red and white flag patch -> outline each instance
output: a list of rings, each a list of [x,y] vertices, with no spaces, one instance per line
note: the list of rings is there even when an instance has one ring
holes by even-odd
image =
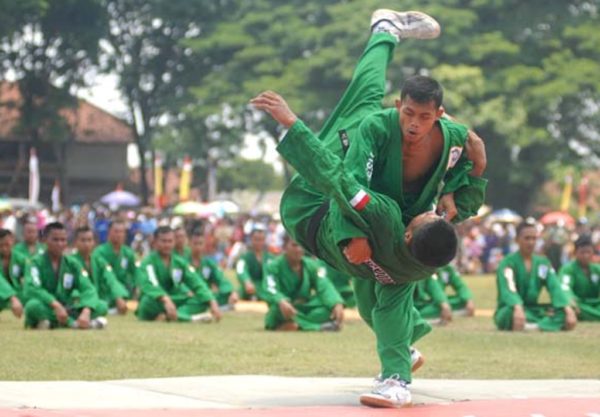
[[[350,201],[350,203],[354,209],[358,211],[362,211],[366,206],[370,200],[370,196],[363,190],[362,189],[358,191],[358,192]]]

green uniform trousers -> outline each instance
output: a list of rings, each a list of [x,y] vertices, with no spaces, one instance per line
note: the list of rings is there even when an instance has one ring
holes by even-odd
[[[541,331],[561,331],[565,323],[566,315],[563,309],[554,309],[549,305],[538,305],[536,306],[524,306],[524,309],[527,323],[536,323]],[[505,306],[497,310],[494,316],[494,320],[496,325],[499,330],[512,330],[513,306]]]
[[[177,308],[177,317],[178,321],[185,322],[191,321],[191,317],[196,314],[202,313],[208,310],[209,306],[208,302],[201,301],[193,297],[170,297]],[[158,299],[144,295],[142,295],[135,315],[141,320],[145,320],[150,321],[155,320],[158,315],[162,313],[166,313],[163,303]]]
[[[294,303],[294,308],[296,308],[297,313],[293,320],[298,326],[300,330],[307,331],[319,331],[323,323],[330,321],[331,309],[326,308],[320,301],[315,303],[307,302],[309,303],[298,305]],[[276,330],[278,326],[282,325],[287,321],[281,313],[278,305],[276,304],[270,306],[265,318],[265,329],[270,330]]]
[[[374,331],[377,341],[377,350],[381,365],[381,376],[386,378],[396,375],[407,382],[411,382],[411,368],[410,345],[430,331],[432,327],[421,318],[413,303],[414,284],[383,285],[373,280],[353,279],[357,305],[360,315]],[[318,135],[328,149],[343,158],[344,150],[338,133],[342,128],[347,132],[349,137],[354,137],[360,123],[364,117],[381,109],[381,102],[384,96],[387,65],[391,58],[396,42],[392,36],[387,34],[374,34],[370,39],[364,52],[357,65],[351,82],[337,106]],[[301,176],[296,176],[288,187],[287,198],[281,203],[282,221],[293,238],[305,247],[310,247],[308,236],[309,222],[327,197],[316,191]]]
[[[600,299],[593,299],[589,300],[578,301],[577,305],[580,311],[577,316],[580,321],[600,321]]]
[[[27,302],[24,309],[25,315],[25,327],[34,328],[40,321],[47,320],[50,322],[51,328],[66,327],[71,327],[77,319],[83,308],[79,307],[74,307],[64,306],[67,310],[69,316],[66,324],[64,325],[59,324],[54,311],[51,306],[35,298],[33,298]],[[91,319],[107,315],[108,311],[108,304],[102,300],[98,300],[95,308],[91,310]]]

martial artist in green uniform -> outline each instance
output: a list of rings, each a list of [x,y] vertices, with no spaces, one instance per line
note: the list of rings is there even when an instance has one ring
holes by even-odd
[[[368,405],[401,406],[410,402],[410,393],[405,386],[411,379],[410,344],[432,329],[413,307],[413,281],[426,278],[438,267],[446,264],[455,256],[457,239],[452,227],[433,213],[415,214],[432,208],[437,197],[441,195],[438,206],[450,218],[460,220],[474,214],[483,201],[485,181],[477,177],[485,165],[482,141],[463,126],[439,117],[443,114],[441,86],[429,77],[414,77],[406,81],[395,109],[379,111],[384,93],[386,67],[398,38],[431,38],[439,35],[439,25],[430,17],[418,12],[400,13],[379,9],[372,15],[373,34],[358,64],[349,87],[317,138],[291,111],[283,99],[275,93],[265,92],[251,101],[257,108],[267,111],[289,131],[278,147],[279,151],[299,172],[285,192],[281,204],[281,219],[291,236],[313,253],[338,270],[363,279],[354,281],[360,315],[375,331],[382,368],[382,381],[373,393],[361,396],[361,402]],[[412,219],[406,229],[402,221],[403,211],[407,213],[405,220]],[[342,161],[345,148],[349,150],[346,160]],[[429,177],[437,178],[437,184],[427,181]]]
[[[440,324],[446,324],[452,320],[452,310],[448,301],[448,298],[442,288],[438,283],[438,276],[434,274],[425,280],[417,281],[414,294],[414,303],[415,307],[423,318],[430,319],[440,319]]]
[[[266,238],[264,230],[257,228],[253,228],[250,234],[250,249],[240,256],[236,264],[236,272],[238,280],[240,284],[239,291],[240,297],[245,300],[251,300],[255,299],[264,300],[265,295],[262,292],[263,266],[273,260],[273,255],[266,250],[265,245]]]
[[[116,277],[128,292],[127,299],[130,299],[134,297],[136,267],[135,252],[125,244],[126,238],[126,224],[122,221],[117,220],[112,222],[109,228],[107,242],[97,246],[93,253],[96,256],[100,256],[111,266]]]
[[[189,260],[191,256],[191,249],[188,245],[188,239],[187,234],[184,227],[180,226],[174,229],[175,237],[175,248],[174,250],[175,254]]]
[[[305,256],[302,247],[287,236],[284,245],[284,254],[277,257],[264,268],[263,288],[269,308],[265,318],[265,329],[270,330],[305,330],[309,331],[328,330],[339,330],[343,321],[343,300],[327,277],[327,269],[317,261]]]
[[[593,243],[589,236],[585,235],[578,238],[575,243],[575,260],[563,265],[559,273],[559,279],[564,290],[566,291],[572,305],[576,312],[578,319],[582,321],[600,321],[600,264],[596,264],[591,262],[594,252],[594,248]]]
[[[435,275],[437,278],[436,282],[437,282],[445,293],[449,304],[453,312],[463,312],[467,316],[473,316],[475,312],[475,305],[473,299],[473,295],[470,289],[455,268],[451,265],[444,266],[446,267],[439,268]],[[454,294],[448,294],[448,289],[452,290]]]
[[[0,311],[10,307],[15,317],[20,318],[23,312],[23,306],[26,302],[23,287],[23,280],[27,258],[18,253],[13,250],[14,237],[11,231],[4,229],[0,229]]]
[[[128,293],[124,286],[116,277],[111,266],[99,255],[93,253],[95,242],[93,231],[87,226],[83,226],[76,229],[74,239],[75,252],[71,255],[87,273],[98,294],[101,301],[106,303],[107,307],[114,308],[121,314],[126,314],[127,310],[127,305],[126,300]]]
[[[36,223],[33,221],[27,221],[23,227],[23,241],[14,245],[13,250],[14,251],[20,254],[28,259],[40,254],[45,250],[45,245],[39,242],[39,235]]]
[[[136,279],[141,292],[140,300],[136,313],[137,317],[142,320],[162,320],[187,322],[192,321],[206,321],[211,315],[214,320],[218,321],[221,317],[218,305],[210,290],[194,268],[184,259],[174,254],[174,234],[171,228],[167,226],[161,226],[154,232],[154,246],[155,250],[143,259],[137,271]],[[202,314],[210,309],[210,315]]]
[[[517,228],[517,235],[516,240],[519,248],[517,252],[507,255],[500,263],[497,270],[497,306],[494,316],[494,321],[499,330],[537,330],[548,331],[571,330],[575,327],[577,320],[574,310],[569,306],[567,294],[562,288],[549,260],[543,256],[534,255],[534,250],[538,234],[535,224],[523,222]],[[550,305],[541,304],[538,300],[541,292],[545,286],[552,300]]]
[[[28,261],[25,274],[25,289],[28,300],[25,306],[25,327],[44,329],[58,327],[69,327],[82,329],[93,328],[104,328],[106,324],[106,305],[99,300],[96,290],[90,281],[87,272],[71,257],[63,255],[67,244],[67,233],[65,227],[61,223],[55,222],[47,225],[44,230],[44,235],[47,246],[46,251]]]
[[[351,308],[356,307],[356,300],[354,292],[352,285],[352,277],[344,273],[338,271],[325,263],[326,262],[321,261],[322,265],[327,269],[327,275],[329,279],[332,283],[342,298],[344,303],[344,307]]]
[[[191,254],[186,260],[196,269],[207,285],[211,290],[221,309],[232,309],[237,302],[239,297],[232,284],[225,276],[223,272],[215,261],[205,256],[205,240],[202,232],[193,232],[191,240]]]

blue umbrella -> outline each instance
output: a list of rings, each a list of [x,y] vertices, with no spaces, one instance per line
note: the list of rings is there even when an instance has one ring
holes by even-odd
[[[503,208],[505,209],[500,209],[492,212],[487,218],[488,222],[495,223],[517,223],[521,222],[523,218],[519,214],[514,211],[507,208]]]
[[[111,206],[123,206],[128,207],[139,206],[141,202],[140,198],[134,194],[130,192],[122,190],[116,190],[105,195],[101,197],[100,201],[105,204]]]

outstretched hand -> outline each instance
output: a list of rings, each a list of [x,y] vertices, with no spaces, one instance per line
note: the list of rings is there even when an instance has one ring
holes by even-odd
[[[292,112],[287,103],[280,95],[272,91],[266,91],[261,93],[249,102],[257,108],[257,109],[262,110],[270,114],[275,120],[286,128],[290,128],[297,120],[297,116]]]

